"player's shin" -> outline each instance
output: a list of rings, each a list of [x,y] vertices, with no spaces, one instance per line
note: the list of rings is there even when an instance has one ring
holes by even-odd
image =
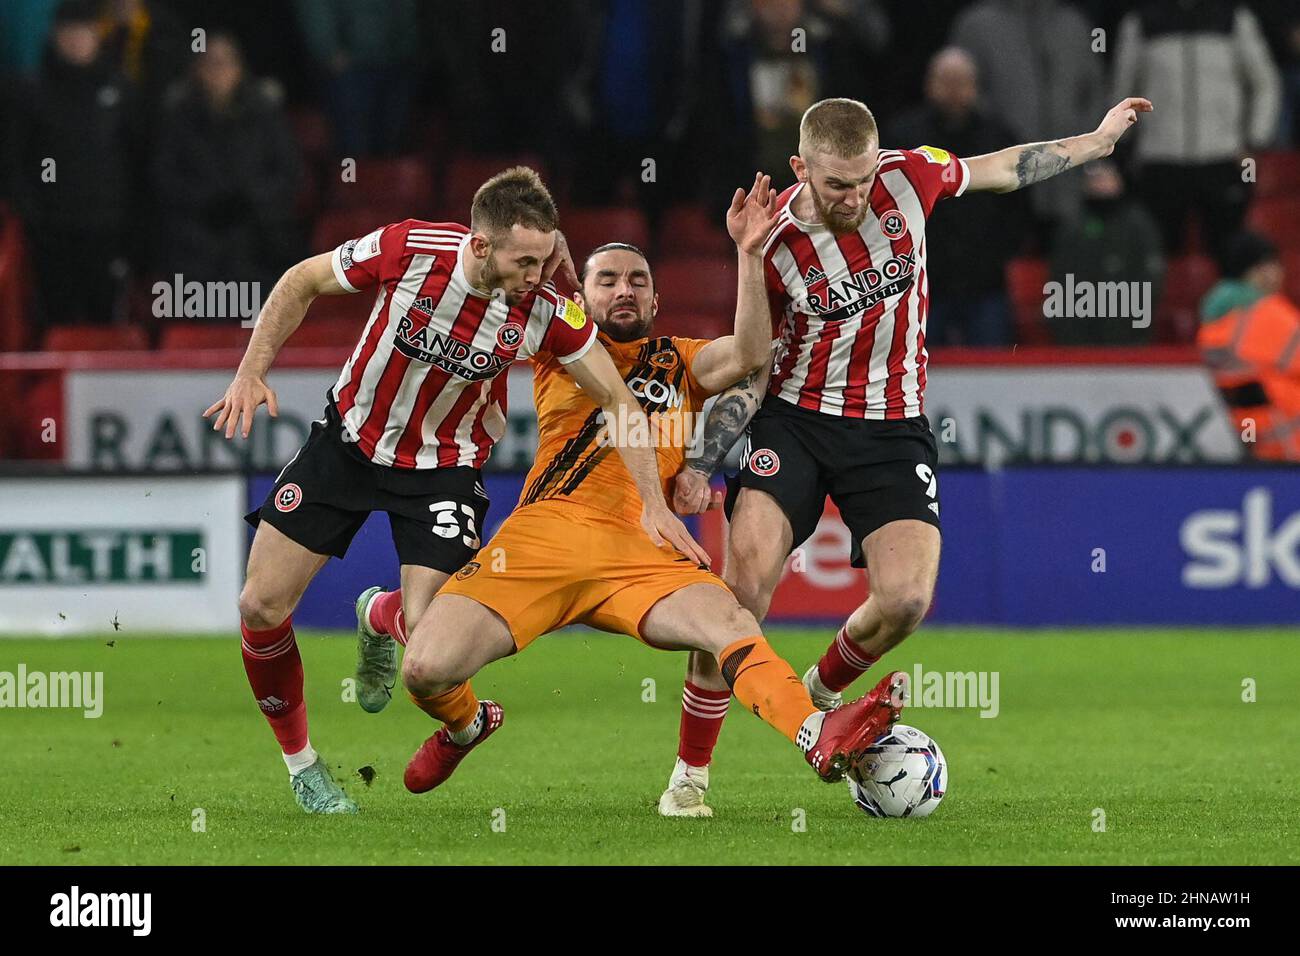
[[[835,638],[817,663],[816,674],[818,683],[832,694],[839,694],[879,660],[878,656],[869,654],[849,637],[847,623],[838,630]]]
[[[475,739],[481,729],[482,711],[481,704],[467,680],[443,692],[428,696],[422,696],[408,690],[409,697],[422,711],[445,724],[454,742],[463,744]]]
[[[763,637],[755,636],[737,640],[722,650],[717,656],[723,678],[744,706],[804,749],[800,739],[816,734],[823,715],[813,703],[806,689],[788,663],[778,656]],[[817,727],[806,726],[811,720]]]
[[[309,746],[303,668],[290,617],[274,628],[263,630],[254,630],[241,623],[243,663],[255,698],[284,752],[291,775],[314,762],[315,755]]]

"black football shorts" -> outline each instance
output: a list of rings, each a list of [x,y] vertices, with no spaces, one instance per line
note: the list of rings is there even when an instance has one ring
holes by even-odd
[[[937,486],[937,443],[926,416],[897,420],[846,418],[805,409],[774,396],[768,396],[749,424],[740,471],[729,480],[725,514],[730,518],[740,488],[753,488],[769,493],[784,510],[793,530],[793,547],[799,546],[815,531],[829,494],[852,535],[852,566],[865,567],[861,543],[868,534],[895,520],[916,519],[940,528]]]
[[[331,404],[323,421],[314,422],[307,441],[278,477],[262,508],[248,514],[245,520],[255,527],[264,520],[312,552],[343,558],[353,538],[371,512],[387,512],[400,564],[428,567],[451,574],[467,563],[477,552],[489,502],[478,468],[464,467],[425,469],[400,469],[371,463],[353,444],[343,442],[339,415]]]

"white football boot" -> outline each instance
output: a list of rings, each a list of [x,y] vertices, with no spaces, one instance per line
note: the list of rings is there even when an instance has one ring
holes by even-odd
[[[707,765],[700,767],[692,767],[678,757],[667,788],[660,798],[658,808],[660,815],[667,817],[711,817],[713,813],[712,808],[703,801],[709,785],[709,769]]]
[[[818,709],[824,712],[830,712],[840,707],[843,701],[842,693],[830,690],[821,681],[817,664],[813,664],[803,676],[802,682],[814,704]]]

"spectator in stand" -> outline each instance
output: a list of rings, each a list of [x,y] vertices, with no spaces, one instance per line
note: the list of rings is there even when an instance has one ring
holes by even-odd
[[[57,12],[46,64],[36,81],[16,94],[9,143],[10,194],[23,221],[36,273],[38,324],[109,323],[124,318],[126,282],[130,271],[126,242],[132,202],[132,176],[136,131],[132,89],[104,56],[98,26],[98,5],[90,0],[65,0]]]
[[[158,104],[166,88],[184,74],[187,55],[191,47],[191,36],[175,12],[156,0],[104,0],[99,28],[104,39],[106,54],[136,87],[143,102],[151,108]]]
[[[3,0],[0,4],[0,79],[33,80],[39,72],[46,49],[60,0]]]
[[[1163,229],[1166,249],[1172,254],[1186,248],[1186,219],[1191,211],[1199,218],[1201,240],[1214,256],[1222,260],[1225,240],[1239,230],[1248,200],[1248,188],[1242,178],[1241,161],[1248,151],[1267,147],[1274,138],[1279,114],[1280,79],[1256,18],[1244,3],[1219,0],[1152,0],[1122,19],[1116,49],[1115,89],[1140,89],[1156,106],[1135,140],[1139,193]]]
[[[982,0],[956,16],[949,42],[970,52],[977,63],[984,100],[989,113],[1010,125],[1016,142],[1052,140],[1077,129],[1090,129],[1109,104],[1103,89],[1102,57],[1090,49],[1091,26],[1073,6],[1056,0]],[[1071,221],[1080,213],[1083,179],[1079,169],[1069,171],[1035,187],[1027,195],[1041,235],[1049,235],[1055,226]],[[1147,91],[1133,89],[1124,95],[1147,95]],[[1151,97],[1159,110],[1161,101]]]
[[[926,335],[927,345],[1004,346],[1012,342],[1012,318],[1005,287],[1006,264],[1019,250],[1027,218],[1023,193],[1000,194],[970,193],[957,202],[939,204],[930,220],[937,225],[927,229],[928,271],[933,278],[931,288],[940,292],[930,303]],[[887,139],[900,149],[932,144],[964,157],[994,152],[1015,141],[1015,134],[999,120],[984,113],[978,105],[978,75],[974,59],[965,51],[951,46],[938,52],[930,62],[925,84],[925,102],[901,116],[886,131]]]
[[[1300,462],[1300,311],[1282,292],[1285,276],[1277,250],[1265,237],[1243,232],[1225,243],[1223,261],[1224,277],[1201,301],[1202,322],[1197,341],[1206,364],[1212,372],[1235,429],[1242,436],[1247,455],[1260,460]]]
[[[302,32],[311,54],[326,76],[324,96],[331,117],[336,148],[343,157],[388,156],[404,151],[411,98],[418,76],[421,40],[416,0],[384,0],[375,3],[358,0],[295,0]],[[458,82],[474,82],[472,77],[460,76]]]
[[[165,215],[157,228],[161,244],[156,262],[167,277],[179,272],[186,281],[260,281],[266,295],[278,277],[301,253],[294,217],[294,201],[301,174],[296,142],[281,111],[281,94],[277,83],[247,76],[238,44],[230,35],[214,34],[208,37],[206,52],[196,55],[191,79],[170,91],[152,167],[156,195]]]
[[[680,152],[694,116],[700,59],[700,0],[617,0],[613,3],[594,5],[584,16],[574,17],[575,62],[562,97],[582,148],[576,158],[575,199],[580,205],[603,205],[634,196],[651,221],[692,186],[690,164],[682,162]],[[642,181],[644,158],[656,159],[655,181]]]
[[[793,180],[789,170],[790,144],[797,141],[800,118],[810,105],[823,97],[870,95],[865,86],[867,51],[859,34],[843,28],[801,0],[734,0],[723,25],[723,53],[730,103],[728,112],[741,122],[727,148],[748,161],[746,165],[772,174],[775,184],[784,186]]]
[[[1159,229],[1147,210],[1125,197],[1124,181],[1117,165],[1107,159],[1090,163],[1085,169],[1084,208],[1080,219],[1057,230],[1050,254],[1050,277],[1065,289],[1078,288],[1080,282],[1092,283],[1095,290],[1102,283],[1147,283],[1139,301],[1130,294],[1128,302],[1143,301],[1147,306],[1146,327],[1134,327],[1135,315],[1087,318],[1071,316],[1051,317],[1047,321],[1054,342],[1063,345],[1137,345],[1150,343],[1154,311],[1162,290],[1164,270]]]

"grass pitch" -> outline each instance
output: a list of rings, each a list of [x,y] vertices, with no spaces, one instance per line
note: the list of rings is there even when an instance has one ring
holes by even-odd
[[[4,773],[0,773],[0,864],[234,864],[471,863],[732,864],[1276,864],[1300,862],[1300,792],[1295,785],[1300,719],[1300,633],[1293,631],[979,631],[924,629],[874,668],[999,672],[999,716],[981,719],[977,709],[914,709],[904,718],[938,739],[950,764],[950,790],[932,818],[907,821],[869,819],[853,806],[843,785],[820,784],[791,745],[737,705],[730,710],[713,766],[713,820],[664,820],[654,810],[674,758],[684,655],[655,652],[627,638],[580,630],[544,638],[522,655],[489,667],[475,682],[477,691],[506,705],[506,726],[439,791],[416,798],[402,789],[402,767],[433,723],[401,697],[376,717],[341,699],[355,659],[352,635],[301,633],[313,742],[363,809],[358,817],[310,818],[295,806],[277,749],[244,681],[237,639],[158,639],[123,633],[78,640],[0,639],[0,671],[103,671],[105,706],[98,720],[68,710],[0,709]],[[800,671],[823,650],[831,630],[772,630],[771,641]],[[1257,701],[1242,701],[1247,677],[1255,681]]]

